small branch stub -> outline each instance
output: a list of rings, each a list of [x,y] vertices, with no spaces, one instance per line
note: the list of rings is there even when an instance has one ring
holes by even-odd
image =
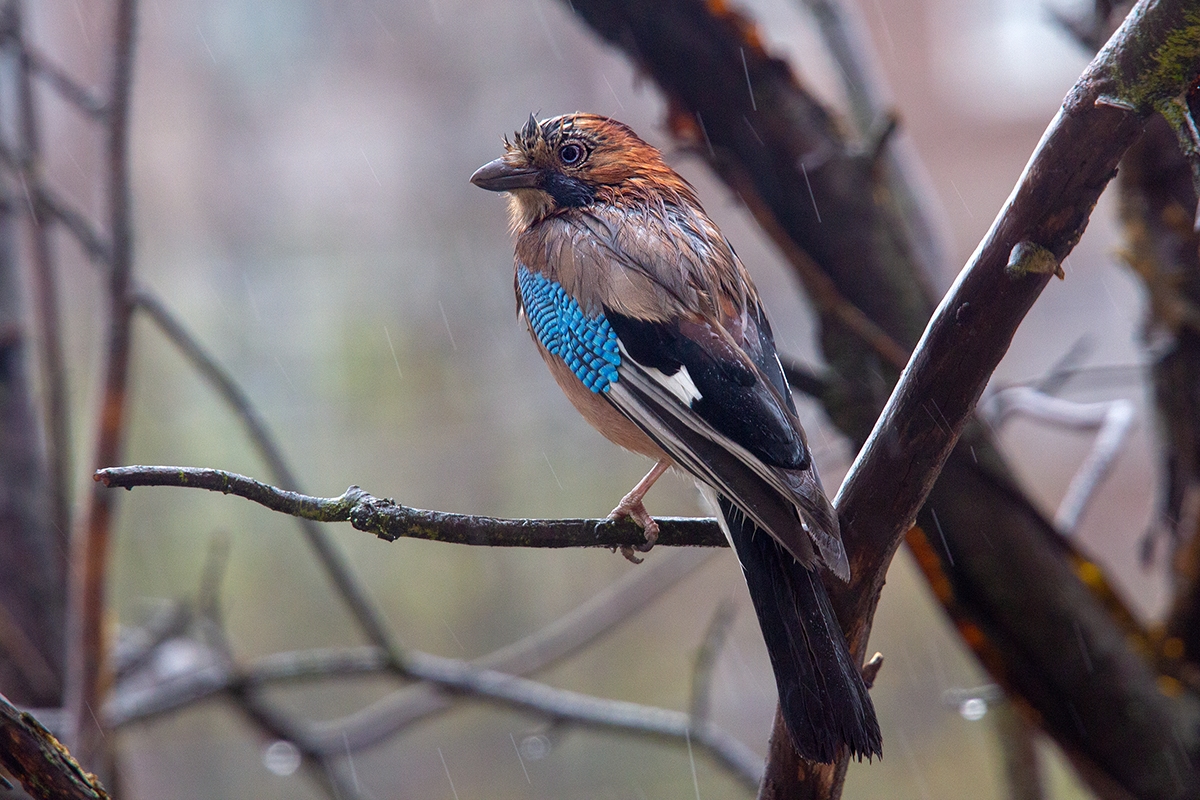
[[[1017,280],[1031,274],[1053,274],[1060,279],[1065,279],[1065,273],[1058,259],[1047,249],[1030,241],[1025,240],[1018,243],[1010,252],[1009,259],[1005,269],[1006,274],[1013,280]]]
[[[864,682],[868,689],[872,688],[875,681],[884,662],[884,658],[881,652],[876,652],[863,666],[861,671]]]

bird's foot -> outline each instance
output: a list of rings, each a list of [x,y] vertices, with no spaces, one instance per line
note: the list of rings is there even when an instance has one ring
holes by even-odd
[[[627,545],[620,548],[622,555],[632,563],[639,564],[645,560],[635,555],[635,551],[643,553],[647,552],[653,547],[657,540],[659,532],[659,525],[648,513],[640,497],[635,497],[632,492],[623,498],[616,508],[608,515],[608,519],[615,520],[627,517],[632,519],[644,528],[645,542],[639,545]]]

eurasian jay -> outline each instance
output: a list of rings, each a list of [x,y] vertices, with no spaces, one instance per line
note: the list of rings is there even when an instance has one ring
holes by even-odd
[[[850,569],[835,513],[821,486],[756,288],[734,250],[702,208],[692,186],[665,163],[660,153],[620,121],[578,112],[538,122],[532,116],[499,158],[476,170],[470,181],[487,190],[507,192],[515,245],[515,282],[518,310],[558,384],[585,419],[612,442],[654,459],[655,466],[612,512],[639,520],[651,545],[659,527],[644,508],[643,497],[657,478],[673,465],[691,474],[712,504],[741,564],[774,670],[783,717],[798,753],[815,762],[832,762],[843,744],[857,757],[881,755],[881,736],[873,705],[818,574],[822,566],[847,581]]]

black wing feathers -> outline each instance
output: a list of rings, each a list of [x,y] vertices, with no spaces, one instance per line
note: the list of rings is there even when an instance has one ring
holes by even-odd
[[[839,742],[845,742],[856,757],[881,755],[882,738],[873,705],[857,664],[852,658],[820,577],[791,558],[772,537],[758,534],[754,523],[726,498],[719,495],[718,503],[743,570],[769,653],[779,693],[781,711],[797,751],[809,759],[830,764],[835,759]]]
[[[809,452],[777,390],[763,383],[738,349],[706,324],[677,319],[669,322],[651,322],[625,316],[606,308],[605,315],[631,358],[645,367],[656,369],[670,377],[685,367],[701,396],[691,404],[691,409],[714,428],[769,465],[792,470],[806,469],[810,464]],[[775,361],[773,344],[770,349],[770,362]]]
[[[753,316],[750,321],[757,334],[757,348],[746,348],[747,353],[762,373],[771,383],[784,400],[789,410],[795,415],[796,406],[789,386],[784,375],[778,357],[770,324],[761,306],[756,304],[751,311]]]

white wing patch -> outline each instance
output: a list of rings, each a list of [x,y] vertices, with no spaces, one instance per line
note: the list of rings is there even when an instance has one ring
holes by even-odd
[[[638,364],[644,373],[669,392],[685,406],[690,408],[694,402],[702,398],[702,394],[692,379],[686,367],[682,365],[675,373],[668,375],[658,369]],[[622,343],[618,342],[622,358],[633,360]]]
[[[648,375],[665,388],[685,405],[690,408],[695,401],[701,399],[702,395],[691,378],[686,366],[681,365],[678,371],[671,375],[667,375],[658,369],[652,368],[644,368]]]

